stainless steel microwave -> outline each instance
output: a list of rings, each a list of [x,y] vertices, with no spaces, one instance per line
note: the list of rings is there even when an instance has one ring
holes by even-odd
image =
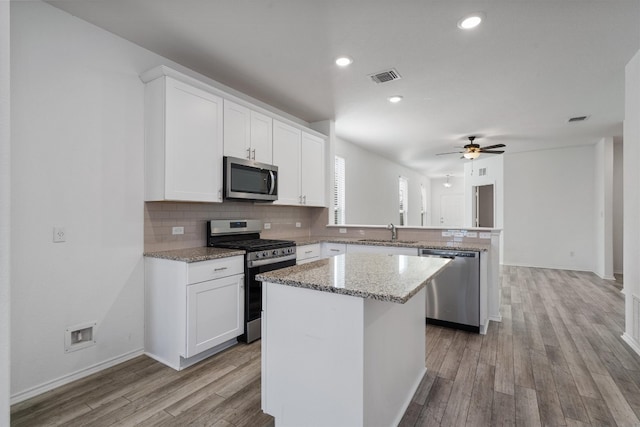
[[[252,160],[225,156],[223,168],[224,182],[224,198],[231,200],[262,201],[273,201],[277,200],[278,191],[278,167],[273,165],[257,162]]]

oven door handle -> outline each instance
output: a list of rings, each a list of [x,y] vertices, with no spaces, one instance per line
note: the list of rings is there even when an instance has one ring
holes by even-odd
[[[268,184],[269,186],[269,190],[268,194],[271,195],[273,195],[275,190],[275,176],[273,172],[274,171],[269,170],[269,180]]]
[[[281,262],[291,260],[295,260],[296,258],[296,254],[293,254],[282,257],[260,260],[255,260],[247,261],[247,267],[250,268],[261,266],[278,263]]]

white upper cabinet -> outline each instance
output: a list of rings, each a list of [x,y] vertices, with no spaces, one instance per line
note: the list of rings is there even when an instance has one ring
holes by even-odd
[[[226,99],[224,101],[224,155],[234,157],[251,159],[259,162],[272,164],[273,119],[270,117]]]
[[[278,199],[275,203],[279,204],[294,205],[301,204],[300,181],[300,160],[301,130],[278,121],[274,119],[273,134],[273,164],[278,167]]]
[[[316,206],[325,206],[324,139],[320,138],[278,121],[274,119],[273,138],[273,162],[278,168],[278,198],[276,204]]]
[[[222,169],[223,101],[221,97],[168,76],[163,76],[147,83],[145,91],[145,201],[171,200],[176,201],[222,202]]]
[[[253,160],[268,164],[273,164],[273,118],[252,110],[251,113],[251,153]]]
[[[303,204],[311,206],[325,206],[325,176],[324,153],[324,139],[302,132],[301,157],[301,193],[303,197]]]

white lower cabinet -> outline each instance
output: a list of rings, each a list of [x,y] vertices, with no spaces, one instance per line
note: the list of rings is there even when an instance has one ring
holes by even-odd
[[[177,370],[185,368],[236,343],[236,338],[244,332],[243,324],[244,310],[244,263],[242,255],[227,258],[191,263],[155,258],[145,257],[145,354]]]
[[[228,277],[204,282],[187,286],[187,338],[186,357],[188,358],[237,337],[243,333],[242,322],[242,311],[240,307],[243,301],[242,294],[244,276],[240,275]]]
[[[315,261],[320,259],[321,255],[321,244],[310,244],[296,247],[296,264],[299,265],[304,264]]]
[[[323,258],[334,256],[346,253],[347,244],[326,242],[322,244],[322,254]]]

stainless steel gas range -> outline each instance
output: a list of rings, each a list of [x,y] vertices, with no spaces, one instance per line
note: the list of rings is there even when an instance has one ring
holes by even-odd
[[[244,317],[245,321],[244,334],[237,339],[248,343],[261,338],[262,286],[262,282],[254,280],[256,275],[262,273],[290,266],[296,265],[296,242],[284,240],[260,239],[260,233],[263,224],[261,220],[212,220],[207,222],[207,246],[215,247],[245,250],[245,298]]]

